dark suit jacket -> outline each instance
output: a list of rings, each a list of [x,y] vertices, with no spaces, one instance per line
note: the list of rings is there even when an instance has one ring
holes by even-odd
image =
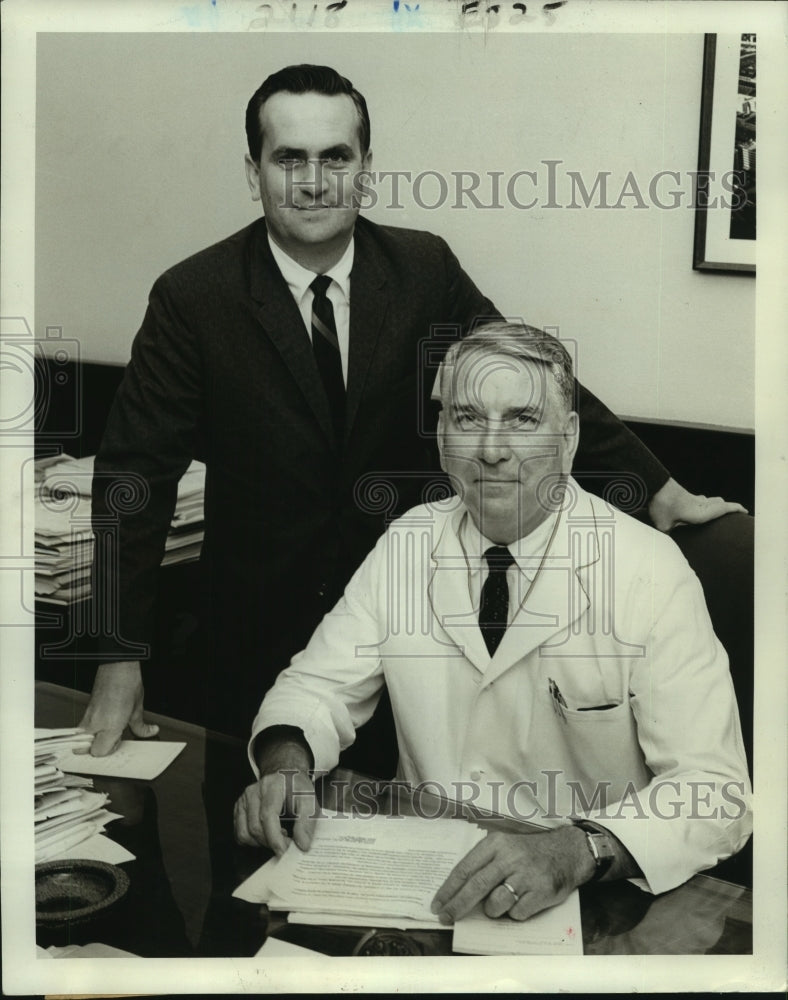
[[[423,232],[379,226],[359,218],[355,233],[345,440],[334,441],[328,406],[301,315],[271,255],[263,219],[172,268],[157,280],[97,457],[93,502],[97,542],[93,589],[105,623],[97,629],[105,659],[138,658],[150,640],[158,568],[175,500],[178,480],[194,455],[207,462],[203,559],[214,676],[221,681],[221,696],[242,705],[241,732],[277,673],[304,644],[393,515],[421,501],[437,467],[429,397],[437,364],[451,338],[481,316],[497,315],[493,304],[479,292],[442,239]],[[647,449],[592,394],[580,389],[581,445],[575,468],[637,472],[653,493],[669,476]],[[129,495],[107,488],[126,475]]]

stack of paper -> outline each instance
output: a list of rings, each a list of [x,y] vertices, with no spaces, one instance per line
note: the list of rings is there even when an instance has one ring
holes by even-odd
[[[293,843],[281,859],[265,867],[264,887],[261,891],[259,874],[255,888],[254,876],[235,891],[237,896],[247,899],[264,896],[269,908],[304,915],[308,922],[355,924],[404,927],[423,926],[438,928],[442,926],[430,909],[431,900],[455,865],[486,834],[473,824],[447,819],[430,820],[414,817],[363,817],[326,813],[316,823],[312,844],[308,852],[301,852]]]
[[[108,795],[90,790],[93,784],[91,779],[65,774],[57,764],[59,755],[77,748],[89,748],[93,735],[75,729],[35,730],[35,862],[78,856],[95,858],[97,849],[100,859],[129,860],[133,856],[117,845],[96,845],[87,853],[73,853],[78,846],[84,852],[83,844],[96,838],[109,822],[120,817],[104,808],[108,802]]]
[[[77,459],[65,455],[37,461],[35,475],[35,593],[39,600],[61,605],[69,604],[90,595],[90,570],[93,552],[93,537],[91,527],[91,486],[93,471],[93,456]],[[205,474],[205,464],[194,461],[179,482],[177,503],[166,544],[162,565],[191,561],[199,557],[203,536],[203,505]]]
[[[457,820],[408,817],[356,817],[324,811],[324,818],[318,819],[311,848],[303,853],[292,843],[281,859],[272,858],[236,889],[233,896],[255,903],[266,903],[271,910],[289,910],[288,921],[294,923],[385,928],[448,930],[430,911],[431,900],[458,861],[486,835],[480,827]],[[582,954],[582,935],[578,892],[574,890],[564,902],[524,921],[486,916],[481,905],[453,926],[452,951],[483,955],[524,954]]]

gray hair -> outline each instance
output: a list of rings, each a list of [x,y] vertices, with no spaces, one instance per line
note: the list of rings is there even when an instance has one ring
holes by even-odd
[[[547,332],[520,322],[510,322],[501,320],[488,323],[478,327],[466,337],[452,344],[440,365],[438,376],[438,384],[442,403],[445,408],[451,400],[452,380],[448,373],[456,370],[461,360],[471,354],[508,356],[524,361],[535,362],[545,367],[553,377],[561,401],[568,410],[572,410],[574,401],[574,377],[571,357],[561,342],[555,337]]]

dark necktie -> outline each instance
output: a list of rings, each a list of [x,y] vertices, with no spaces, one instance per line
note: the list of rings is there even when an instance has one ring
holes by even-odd
[[[317,365],[327,396],[337,443],[341,445],[344,433],[345,387],[342,372],[341,360],[332,304],[325,293],[333,280],[325,275],[318,275],[310,285],[314,296],[312,306],[311,328],[313,349]]]
[[[514,559],[507,547],[500,546],[491,546],[484,553],[489,569],[489,573],[481,591],[479,625],[490,656],[494,655],[502,639],[508,624],[509,593],[506,574]]]

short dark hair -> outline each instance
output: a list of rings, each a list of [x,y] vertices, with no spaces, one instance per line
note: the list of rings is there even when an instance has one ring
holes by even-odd
[[[263,139],[260,121],[260,111],[267,100],[276,93],[283,92],[297,94],[316,93],[328,96],[346,95],[352,99],[356,107],[359,120],[359,137],[362,154],[366,154],[370,148],[371,129],[369,116],[365,99],[353,86],[349,80],[330,67],[307,64],[300,64],[286,67],[270,75],[252,96],[247,105],[245,123],[248,147],[251,158],[256,164],[260,160]]]
[[[472,333],[451,345],[439,369],[439,389],[443,406],[447,405],[451,398],[453,380],[448,375],[450,371],[455,371],[461,359],[472,353],[509,355],[523,361],[533,361],[543,364],[552,375],[562,404],[568,412],[573,407],[574,383],[572,360],[566,349],[558,339],[547,332],[524,323],[499,320],[476,327]]]

